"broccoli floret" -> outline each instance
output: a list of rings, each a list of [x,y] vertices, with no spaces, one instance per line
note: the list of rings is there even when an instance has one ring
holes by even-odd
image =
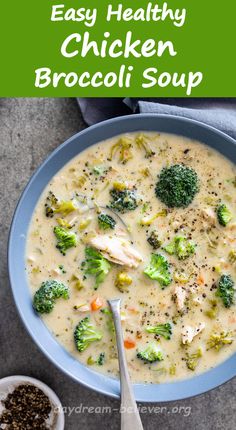
[[[81,189],[86,183],[87,181],[87,176],[83,175],[82,175],[78,177],[74,182],[77,188]]]
[[[172,376],[176,375],[176,364],[173,363],[173,365],[172,363],[169,369],[169,374]]]
[[[108,309],[108,308],[104,308],[100,310],[103,314],[107,316],[107,327],[109,331],[113,334],[115,333],[115,327],[112,314],[111,310]]]
[[[183,260],[195,253],[195,245],[190,241],[186,238],[182,236],[176,236],[174,240],[169,244],[163,248],[165,251],[171,255],[175,254],[178,258],[179,260]]]
[[[82,319],[76,327],[74,333],[74,338],[77,349],[79,352],[83,352],[92,342],[101,340],[102,339],[102,335],[91,323],[89,317],[84,317],[86,318]]]
[[[236,263],[236,250],[234,249],[232,249],[229,253],[228,258],[229,262],[233,264],[234,263]]]
[[[189,353],[186,354],[186,359],[185,357],[186,364],[189,370],[190,370],[194,371],[196,368],[198,364],[200,358],[202,357],[203,353],[201,348],[199,348],[196,352],[191,354]]]
[[[72,212],[77,209],[77,208],[72,200],[68,200],[70,201],[61,201],[58,205],[58,206],[54,212],[62,214],[64,216],[66,216]]]
[[[129,291],[128,288],[132,283],[132,278],[125,272],[119,272],[116,277],[115,281],[115,285],[119,290],[119,291],[123,292],[127,292]]]
[[[103,308],[99,310],[101,311],[99,312],[101,312],[106,315],[111,316],[112,316],[112,314],[111,310],[110,310],[107,308]]]
[[[87,247],[85,250],[85,254],[86,258],[84,262],[82,264],[82,268],[85,272],[85,275],[93,275],[95,278],[95,284],[94,288],[96,291],[99,286],[104,280],[106,276],[109,272],[111,268],[111,266],[107,259],[104,258],[101,253],[98,252],[98,251],[91,247]]]
[[[190,275],[186,273],[182,270],[176,270],[173,275],[174,281],[177,283],[185,284],[189,282],[190,276]]]
[[[225,275],[223,274],[220,278],[218,284],[218,288],[216,294],[217,296],[221,298],[225,307],[228,308],[233,304],[234,304],[234,297],[235,293],[234,282],[231,276],[229,275]]]
[[[95,175],[98,176],[103,176],[107,173],[108,169],[105,166],[101,165],[96,165],[98,166],[94,166],[92,170]]]
[[[63,265],[61,263],[58,267],[60,270],[62,274],[66,274],[67,273]]]
[[[170,255],[174,255],[176,250],[175,241],[174,239],[172,242],[171,242],[167,245],[162,248]]]
[[[102,213],[98,215],[98,224],[101,229],[105,230],[110,229],[114,229],[116,224],[116,222],[111,216],[107,214]]]
[[[88,217],[86,218],[81,220],[81,222],[80,222],[78,227],[79,229],[79,231],[83,231],[83,230],[87,229],[87,228],[90,224],[92,220],[92,217]]]
[[[162,169],[159,179],[156,185],[155,191],[156,195],[166,206],[171,208],[174,207],[180,208],[180,207],[184,208],[190,205],[199,189],[199,182],[197,174],[193,169],[182,164],[177,164]]]
[[[69,248],[74,247],[77,245],[77,237],[75,233],[63,227],[56,226],[55,228],[54,226],[54,233],[58,241],[56,246],[60,251],[63,255],[66,255],[66,252]]]
[[[136,136],[135,140],[136,144],[139,149],[143,149],[145,152],[145,157],[148,158],[149,158],[156,154],[155,153],[152,149],[149,144],[148,139],[145,135],[141,134],[140,134]]]
[[[235,264],[236,262],[236,249],[231,249],[230,253],[229,251],[228,259],[231,264]]]
[[[188,258],[191,255],[195,253],[195,244],[194,244],[190,241],[188,241],[185,237],[179,236],[178,235],[175,239],[175,243],[176,253],[177,257],[181,260]]]
[[[217,300],[209,300],[210,308],[205,311],[205,315],[209,317],[211,319],[215,319],[218,314],[218,311]]]
[[[87,364],[90,365],[94,365],[96,362],[96,360],[91,356],[90,355],[87,359]]]
[[[66,219],[62,218],[58,217],[60,218],[57,218],[57,222],[59,225],[59,226],[69,229],[73,228],[72,227],[72,226]]]
[[[58,200],[54,193],[51,191],[49,191],[49,193],[46,199],[45,206],[45,213],[47,217],[53,217],[56,208],[57,208],[59,200],[58,202]]]
[[[146,331],[149,333],[153,333],[157,335],[162,336],[166,339],[169,340],[171,337],[172,331],[172,327],[170,323],[167,323],[163,324],[157,324],[157,326],[150,326],[146,328]]]
[[[77,275],[73,274],[72,275],[70,279],[70,282],[73,284],[74,288],[78,290],[79,291],[83,289],[84,287],[83,283],[81,281]]]
[[[222,204],[218,206],[216,211],[219,224],[225,227],[232,219],[232,214],[225,204]]]
[[[105,360],[105,353],[100,353],[100,354],[96,362],[97,364],[101,366],[102,365],[104,364]]]
[[[127,138],[120,138],[117,143],[114,144],[111,149],[110,157],[111,161],[116,155],[120,155],[118,159],[120,163],[125,164],[131,159],[133,158],[131,140]]]
[[[210,337],[207,342],[208,348],[209,349],[213,349],[213,348],[217,351],[218,351],[223,347],[226,345],[228,345],[232,344],[233,340],[230,336],[230,333],[224,332],[220,332],[222,333],[212,333]]]
[[[145,350],[137,352],[137,358],[139,358],[144,361],[148,363],[152,363],[154,362],[163,360],[163,355],[157,344],[155,342],[149,343]]]
[[[39,313],[50,313],[53,309],[55,304],[55,300],[59,298],[68,299],[69,297],[69,292],[68,288],[62,283],[55,280],[49,280],[42,283],[40,289],[34,294],[33,305],[34,309]]]
[[[110,203],[109,208],[116,210],[119,212],[124,213],[128,211],[131,211],[136,209],[138,205],[136,193],[134,189],[132,190],[127,189],[119,190],[115,188],[114,188],[110,190],[110,194],[112,198],[112,200]]]
[[[165,209],[157,213],[151,215],[147,215],[143,217],[140,221],[140,225],[143,226],[150,226],[157,218],[162,217],[166,217],[167,215],[167,210]]]
[[[92,365],[96,364],[101,366],[102,365],[104,364],[105,360],[105,353],[100,353],[99,357],[96,359],[95,359],[91,356],[88,357],[87,362],[88,365]]]
[[[159,238],[158,232],[155,230],[153,231],[152,231],[150,235],[147,239],[148,243],[152,246],[153,249],[158,249],[161,245],[162,243]]]
[[[68,214],[77,209],[72,200],[66,201],[59,201],[53,192],[50,191],[47,198],[46,197],[45,209],[45,213],[47,217],[53,217],[55,213],[60,213],[64,216],[68,215]]]
[[[172,280],[171,275],[169,269],[169,264],[167,260],[163,255],[157,254],[152,254],[150,264],[145,268],[144,273],[150,278],[154,280],[158,281],[162,288],[169,285],[170,284]]]

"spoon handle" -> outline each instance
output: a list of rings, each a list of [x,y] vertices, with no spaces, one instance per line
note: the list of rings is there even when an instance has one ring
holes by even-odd
[[[113,319],[115,327],[116,333],[117,346],[119,363],[120,376],[121,392],[121,430],[143,430],[143,428],[139,413],[135,399],[131,382],[129,376],[125,354],[123,338],[121,322],[120,315],[120,299],[108,300],[113,315]]]

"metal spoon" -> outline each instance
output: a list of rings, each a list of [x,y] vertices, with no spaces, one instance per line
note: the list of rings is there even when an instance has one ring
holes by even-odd
[[[135,399],[131,382],[129,376],[125,353],[124,346],[122,330],[120,314],[120,307],[121,299],[111,299],[113,300],[108,300],[111,310],[115,327],[118,354],[120,375],[121,397],[121,430],[143,430],[143,427]]]

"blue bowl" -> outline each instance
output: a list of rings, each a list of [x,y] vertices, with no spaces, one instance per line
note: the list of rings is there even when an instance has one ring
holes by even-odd
[[[30,180],[17,206],[10,231],[8,257],[11,286],[18,311],[29,333],[42,351],[52,362],[66,374],[87,387],[115,398],[119,397],[120,389],[118,380],[95,372],[79,362],[66,351],[55,339],[41,320],[33,310],[25,269],[25,257],[26,239],[29,226],[34,209],[42,192],[52,177],[69,161],[87,147],[100,141],[122,133],[138,131],[155,131],[175,134],[198,140],[221,152],[236,164],[236,141],[225,134],[211,127],[192,120],[172,116],[147,114],[149,115],[134,115],[117,118],[100,123],[78,133],[56,149],[42,164]],[[236,375],[236,354],[218,366],[198,376],[177,382],[162,384],[135,384],[134,389],[136,400],[142,402],[153,402],[172,401],[197,395],[214,388],[227,381]]]

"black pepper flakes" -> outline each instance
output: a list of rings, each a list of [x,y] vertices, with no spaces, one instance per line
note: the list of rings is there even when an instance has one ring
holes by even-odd
[[[52,407],[49,399],[41,389],[30,384],[22,384],[15,388],[13,392],[8,394],[8,396],[2,402],[4,409],[0,418],[0,428],[3,428],[7,430],[44,430],[48,429],[46,421],[49,417]]]

